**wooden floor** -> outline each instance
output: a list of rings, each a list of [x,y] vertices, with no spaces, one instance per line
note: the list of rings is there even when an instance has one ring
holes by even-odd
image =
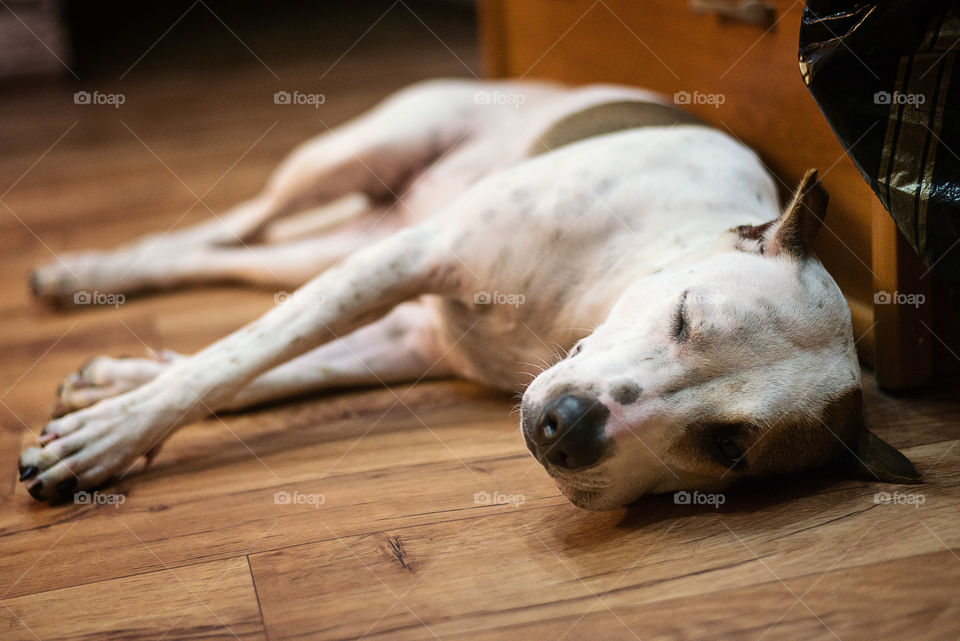
[[[255,317],[273,305],[271,292],[218,288],[129,301],[118,308],[56,313],[34,305],[25,286],[29,268],[67,249],[108,246],[144,233],[197,221],[256,191],[269,170],[293,144],[363,108],[388,91],[418,77],[469,72],[427,35],[424,50],[388,59],[346,57],[322,83],[328,100],[322,110],[272,104],[273,91],[314,87],[316,68],[284,67],[276,80],[260,66],[232,73],[127,79],[120,89],[128,100],[121,109],[73,105],[73,87],[37,87],[4,94],[0,104],[0,248],[4,271],[0,290],[0,585],[1,639],[550,639],[956,639],[960,634],[960,447],[956,447],[960,409],[953,387],[901,400],[878,394],[867,379],[867,416],[876,431],[906,452],[927,475],[923,486],[894,487],[830,477],[735,489],[720,508],[673,505],[671,497],[651,497],[625,509],[598,514],[581,511],[565,501],[524,448],[511,400],[465,383],[445,382],[327,396],[188,426],[169,441],[152,468],[105,490],[123,497],[122,504],[46,506],[34,503],[15,479],[17,455],[44,426],[58,381],[91,355],[142,354],[146,346],[192,351]],[[877,504],[875,492],[897,490],[913,497],[914,504]],[[516,504],[484,505],[484,495],[515,495]]]

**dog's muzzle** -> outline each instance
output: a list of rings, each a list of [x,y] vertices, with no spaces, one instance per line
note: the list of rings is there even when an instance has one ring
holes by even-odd
[[[611,447],[611,441],[604,433],[604,427],[610,413],[607,406],[594,397],[566,394],[551,399],[541,408],[532,406],[524,408],[523,431],[527,446],[540,463],[549,469],[550,467],[573,470],[589,467],[600,461]]]

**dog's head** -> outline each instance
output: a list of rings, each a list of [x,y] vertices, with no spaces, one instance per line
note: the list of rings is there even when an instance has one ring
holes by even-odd
[[[643,494],[683,490],[716,491],[742,478],[793,473],[847,459],[871,479],[915,483],[918,473],[904,456],[867,430],[861,418],[861,384],[848,307],[837,285],[809,249],[826,213],[827,195],[814,171],[810,171],[781,217],[763,225],[738,227],[723,235],[720,252],[686,269],[643,277],[623,293],[604,323],[572,349],[569,356],[538,376],[525,391],[521,408],[523,433],[529,447],[568,499],[582,508],[602,510],[629,503]]]

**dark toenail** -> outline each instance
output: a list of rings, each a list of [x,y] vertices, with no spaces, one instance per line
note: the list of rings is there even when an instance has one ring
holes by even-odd
[[[40,278],[37,272],[33,271],[30,275],[29,282],[30,288],[34,296],[38,296],[40,292]]]
[[[60,396],[63,392],[64,388],[64,384],[62,381],[58,386],[56,393],[57,396]]]
[[[55,487],[55,492],[59,498],[64,500],[68,499],[72,499],[78,485],[78,479],[75,477],[71,477],[58,483]]]
[[[43,501],[44,499],[43,494],[42,496],[43,485],[42,481],[37,481],[28,488],[29,494],[35,499],[39,501]]]
[[[24,468],[21,468],[20,471],[19,481],[24,481],[34,476],[40,470],[36,465],[31,465]]]

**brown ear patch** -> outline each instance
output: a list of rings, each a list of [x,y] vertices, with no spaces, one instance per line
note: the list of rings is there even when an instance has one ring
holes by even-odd
[[[732,248],[742,252],[773,256],[786,255],[799,259],[806,258],[811,252],[812,244],[824,221],[829,196],[820,181],[816,170],[811,169],[805,174],[786,209],[779,218],[760,225],[742,225],[731,230],[727,233],[732,236]],[[729,248],[730,240],[724,240],[723,246]]]
[[[753,466],[757,475],[768,475],[779,476],[792,474],[807,469],[824,467],[835,463],[845,450],[842,444],[851,441],[862,427],[862,391],[858,388],[848,390],[829,401],[817,415],[799,414],[786,417],[778,424],[769,426],[755,448],[756,462]]]
[[[829,199],[828,194],[820,182],[817,170],[811,169],[805,174],[790,203],[779,220],[775,234],[765,253],[771,254],[786,253],[802,259],[810,253],[813,241],[824,220]]]
[[[840,462],[842,466],[869,481],[910,484],[921,483],[923,478],[906,456],[864,427],[862,412],[862,391],[858,388],[844,393],[828,403],[819,417],[798,417],[785,429],[777,429],[759,442],[757,459],[764,464],[753,466],[758,474],[779,474],[792,472],[807,467],[818,467]]]
[[[895,448],[881,439],[865,427],[853,445],[852,464],[865,478],[890,483],[917,484],[922,483],[922,477],[908,458]]]

